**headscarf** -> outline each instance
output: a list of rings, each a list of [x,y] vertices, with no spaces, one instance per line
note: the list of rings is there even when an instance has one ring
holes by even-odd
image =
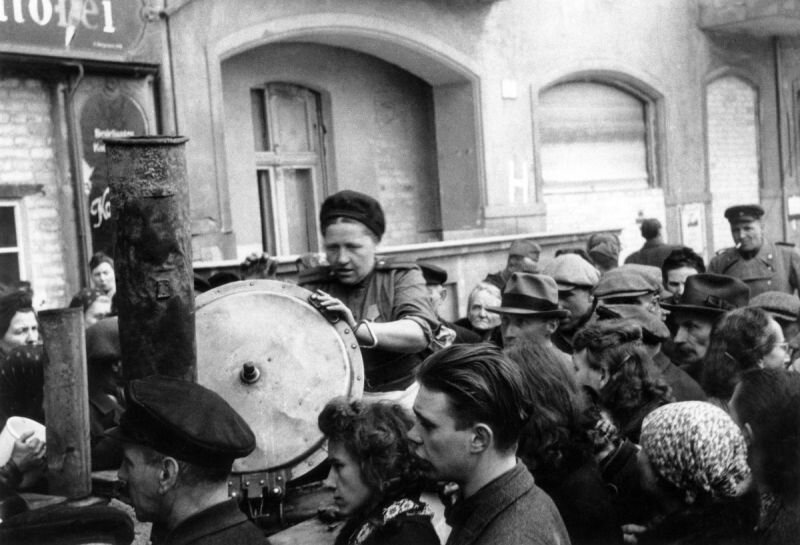
[[[685,493],[685,502],[692,503],[698,495],[706,494],[715,499],[736,497],[742,493],[751,476],[747,461],[747,449],[745,440],[739,428],[729,415],[719,408],[706,402],[688,401],[668,404],[656,409],[644,419],[640,441],[641,445],[654,469],[661,477]]]

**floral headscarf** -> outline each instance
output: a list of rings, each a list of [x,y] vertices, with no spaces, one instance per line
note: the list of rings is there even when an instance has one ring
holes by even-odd
[[[685,492],[687,503],[692,503],[698,495],[707,494],[716,499],[736,497],[743,492],[750,479],[750,470],[746,461],[747,447],[740,430],[731,417],[720,408],[705,402],[689,401],[665,405],[655,410],[644,419],[640,443],[655,471],[668,482]]]

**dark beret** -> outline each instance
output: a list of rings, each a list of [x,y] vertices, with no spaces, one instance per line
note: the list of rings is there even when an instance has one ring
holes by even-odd
[[[88,365],[94,365],[118,362],[121,358],[121,354],[118,324],[117,316],[101,319],[86,330],[86,343],[87,361]]]
[[[760,219],[765,213],[763,208],[757,204],[752,204],[748,205],[737,205],[727,208],[724,213],[725,218],[732,223],[742,221],[748,222]]]
[[[421,262],[417,262],[417,264],[421,270],[426,283],[430,285],[438,285],[445,284],[448,277],[447,271],[435,265]]]
[[[126,389],[127,409],[122,415],[119,426],[108,431],[108,435],[119,440],[147,446],[161,453],[202,467],[219,468],[230,468],[235,459],[247,456],[255,449],[256,441],[252,430],[242,417],[219,395],[198,384],[170,377],[152,376],[142,379],[130,381]]]
[[[385,232],[385,217],[380,203],[368,195],[353,190],[343,190],[330,196],[323,202],[320,212],[320,224],[323,231],[336,217],[344,217],[353,219],[363,224],[376,234],[379,240]]]

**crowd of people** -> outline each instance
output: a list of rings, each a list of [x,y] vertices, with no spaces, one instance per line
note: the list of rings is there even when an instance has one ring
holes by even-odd
[[[726,210],[735,246],[717,253],[708,266],[691,248],[664,244],[658,220],[642,221],[643,247],[619,264],[620,242],[612,233],[592,236],[585,248],[564,248],[547,260],[535,240],[519,240],[512,244],[505,269],[490,273],[470,291],[463,318],[450,322],[440,317],[449,273],[434,264],[383,260],[377,254],[387,226],[380,203],[367,195],[346,189],[325,199],[319,215],[326,259],[300,260],[298,283],[310,291],[309,302],[324,313],[340,317],[354,333],[361,348],[366,379],[363,399],[332,399],[319,414],[319,429],[327,440],[328,485],[333,491],[335,516],[344,520],[336,544],[440,543],[431,508],[420,497],[434,493],[444,505],[449,545],[486,543],[591,544],[792,543],[800,534],[800,303],[800,252],[765,237],[762,207],[747,204]],[[234,460],[252,453],[256,439],[246,420],[218,395],[197,384],[156,376],[122,383],[112,259],[98,254],[91,262],[93,284],[76,295],[71,305],[84,309],[91,413],[93,468],[117,468],[139,520],[153,522],[152,543],[265,543],[265,538],[228,497],[228,477]],[[41,394],[23,389],[41,366],[40,342],[29,286],[20,285],[0,297],[0,417],[25,416],[41,421]],[[1,490],[19,488],[22,474],[41,464],[46,446],[26,436],[17,440],[10,460],[0,470]],[[241,274],[215,278],[215,284],[275,270],[267,257],[254,256],[243,263]],[[210,289],[212,283],[196,278],[196,291]]]

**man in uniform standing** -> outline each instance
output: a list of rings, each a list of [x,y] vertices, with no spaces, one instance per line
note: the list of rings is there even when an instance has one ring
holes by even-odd
[[[791,245],[784,243],[774,243],[765,239],[762,218],[765,212],[760,205],[736,205],[725,210],[725,216],[730,223],[735,247],[723,249],[710,262],[707,272],[726,275],[741,279],[749,286],[752,297],[767,291],[779,291],[793,294],[800,285],[800,253]]]

